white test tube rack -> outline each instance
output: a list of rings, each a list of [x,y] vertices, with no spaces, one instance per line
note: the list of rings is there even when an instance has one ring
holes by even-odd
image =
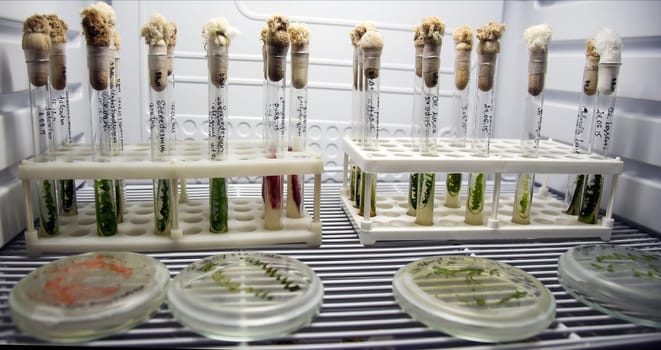
[[[578,238],[598,237],[605,241],[610,240],[613,223],[612,212],[618,177],[623,168],[623,162],[618,158],[606,158],[594,155],[574,153],[571,146],[551,140],[540,140],[539,157],[533,158],[520,156],[520,139],[491,139],[489,157],[473,156],[470,147],[454,146],[451,139],[440,139],[436,156],[423,155],[415,151],[413,139],[409,137],[379,139],[379,148],[367,150],[350,138],[343,138],[344,163],[343,189],[341,193],[343,207],[359,235],[362,244],[371,245],[378,241],[411,240],[449,240],[484,241],[502,240]],[[448,208],[442,205],[442,193],[436,193],[436,205],[433,226],[423,226],[415,224],[415,217],[406,215],[407,207],[407,193],[396,194],[379,193],[377,184],[377,213],[375,217],[360,216],[348,196],[347,172],[349,162],[355,162],[363,171],[368,182],[377,173],[407,173],[411,172],[464,173],[479,172],[496,175],[492,188],[485,191],[485,205],[483,225],[469,225],[464,223],[466,197],[465,186],[460,200],[462,204],[460,208]],[[566,206],[562,200],[556,199],[542,189],[535,196],[532,204],[530,225],[511,223],[513,194],[501,193],[501,175],[512,173],[565,174],[594,173],[610,176],[610,192],[606,211],[599,224],[585,224],[578,221],[577,217],[562,213]],[[371,187],[366,185],[363,198],[370,198]],[[369,210],[370,202],[366,201],[365,213]]]
[[[26,208],[26,223],[25,238],[28,255],[37,256],[44,252],[71,253],[99,250],[166,251],[241,248],[289,243],[302,243],[313,248],[321,244],[320,198],[323,161],[319,154],[310,151],[302,152],[286,152],[282,158],[268,160],[264,155],[263,147],[254,142],[242,141],[233,142],[226,160],[219,162],[208,160],[208,147],[206,141],[186,141],[177,145],[175,155],[171,161],[150,161],[150,144],[126,145],[122,153],[106,163],[90,161],[90,148],[79,144],[63,150],[56,151],[56,162],[40,163],[25,159],[19,166],[19,177],[22,181]],[[229,198],[228,233],[209,233],[208,199],[187,201],[183,203],[173,202],[174,217],[170,236],[154,235],[153,202],[128,202],[123,222],[119,224],[118,232],[115,236],[101,237],[96,234],[96,222],[93,203],[81,203],[78,215],[61,218],[59,235],[53,236],[40,235],[35,228],[33,213],[32,181],[45,179],[92,179],[96,178],[123,179],[162,179],[201,178],[282,175],[290,174],[293,170],[300,174],[314,174],[314,189],[312,217],[307,214],[300,218],[287,218],[282,212],[283,228],[279,230],[265,230],[262,215],[262,202],[261,197]]]

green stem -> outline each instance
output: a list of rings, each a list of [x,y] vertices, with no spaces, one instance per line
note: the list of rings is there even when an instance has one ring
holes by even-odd
[[[484,190],[485,184],[484,179],[485,173],[472,173],[468,193],[467,206],[465,222],[469,224],[478,225],[482,225],[482,213],[484,205]]]
[[[76,192],[75,181],[70,179],[65,180],[59,180],[60,210],[61,214],[65,216],[71,216],[77,214],[77,209]]]
[[[355,180],[354,197],[355,201],[354,202],[354,207],[356,208],[360,208],[361,206],[362,188],[363,181],[362,180],[362,173],[361,169],[357,166],[355,167],[356,171]]]
[[[117,217],[119,223],[123,222],[123,213],[125,209],[124,183],[124,180],[120,179],[114,180],[115,186],[115,190],[117,210]]]
[[[433,214],[435,190],[435,173],[425,173],[421,175],[420,184],[418,190],[419,197],[416,212],[416,223],[420,225],[431,226],[433,223]]]
[[[409,187],[408,206],[407,215],[411,216],[415,216],[418,202],[418,190],[420,174],[418,173],[411,173],[409,180]]]
[[[600,201],[603,184],[603,175],[595,174],[588,177],[582,199],[581,208],[578,219],[581,222],[589,224],[597,224],[600,207]]]
[[[105,179],[94,179],[95,197],[97,228],[97,234],[100,236],[112,236],[116,234],[118,226],[116,210],[116,199],[114,192],[113,180]]]
[[[355,164],[351,166],[350,177],[350,183],[349,196],[350,194],[349,200],[353,201],[355,200],[356,184],[356,179],[357,167]]]
[[[53,180],[43,180],[39,189],[40,199],[39,211],[40,217],[40,231],[48,235],[55,235],[59,233],[59,227],[58,212],[56,200],[55,181]]]
[[[530,224],[530,211],[532,195],[530,186],[531,184],[531,174],[520,174],[517,183],[512,220],[513,222],[521,224]]]
[[[580,207],[582,199],[582,195],[584,188],[584,184],[586,175],[581,174],[576,176],[574,183],[575,186],[574,189],[570,204],[568,208],[564,213],[571,215],[578,215],[580,212]]]
[[[170,179],[158,179],[156,187],[155,200],[154,204],[155,226],[156,234],[168,234],[171,227],[171,207],[170,184]]]
[[[462,175],[461,173],[448,173],[446,181],[446,189],[445,206],[451,208],[459,208],[460,206],[459,199],[461,187]]]
[[[228,231],[228,202],[225,178],[212,178],[210,181],[210,196],[209,200],[210,216],[209,222],[210,224],[210,231],[214,233],[222,233]]]

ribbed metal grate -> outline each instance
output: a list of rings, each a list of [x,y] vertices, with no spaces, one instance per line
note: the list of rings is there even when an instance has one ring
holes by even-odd
[[[334,184],[323,184],[321,209],[323,228],[323,246],[313,249],[296,245],[282,245],[253,249],[292,256],[309,265],[322,279],[325,290],[324,303],[320,314],[311,325],[289,336],[273,340],[240,344],[207,339],[181,326],[172,316],[165,305],[148,321],[127,332],[85,344],[90,346],[211,347],[264,349],[269,348],[293,349],[382,348],[491,348],[512,349],[602,347],[661,342],[661,330],[636,325],[607,316],[578,302],[566,293],[557,280],[557,258],[570,247],[580,244],[601,241],[588,239],[555,241],[477,242],[428,242],[413,241],[383,242],[371,247],[362,245],[341,207],[338,195],[341,186]],[[399,268],[419,258],[447,254],[473,255],[501,261],[523,269],[538,278],[550,289],[557,301],[557,318],[547,330],[533,338],[520,342],[493,344],[483,344],[459,339],[428,329],[402,312],[394,300],[391,287],[392,277]],[[45,255],[37,259],[26,257],[24,238],[19,237],[2,249],[0,260],[0,344],[43,344],[35,339],[22,335],[12,323],[7,304],[9,292],[17,281],[35,268],[62,257],[58,255]],[[617,221],[612,236],[612,243],[661,252],[661,242],[655,236]],[[184,267],[194,261],[223,251],[147,253],[165,262],[174,277]],[[259,185],[235,185],[230,187],[230,196],[260,196]],[[151,187],[133,185],[127,193],[128,200],[151,199]],[[209,195],[205,186],[189,186],[189,197],[203,198]],[[403,184],[379,184],[379,191],[407,192]],[[87,201],[92,200],[92,192],[84,188],[78,198]],[[306,202],[309,208],[312,203],[312,186],[306,189]]]

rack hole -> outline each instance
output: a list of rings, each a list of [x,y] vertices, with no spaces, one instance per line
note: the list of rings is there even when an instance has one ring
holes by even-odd
[[[78,220],[78,222],[79,225],[90,225],[95,223],[96,222],[95,218],[89,217],[85,217]]]
[[[133,218],[129,221],[132,223],[138,225],[142,225],[147,223],[151,221],[149,220],[151,219],[143,217],[139,217],[137,218]]]
[[[236,231],[241,232],[252,232],[257,230],[257,226],[255,225],[243,225],[236,227]]]
[[[138,236],[142,235],[146,233],[146,229],[144,228],[132,228],[126,232],[127,235],[132,236]]]
[[[248,206],[235,206],[231,209],[237,212],[247,212],[251,211],[252,208]]]
[[[84,236],[89,234],[89,231],[84,229],[78,229],[74,231],[70,234],[70,236],[75,237],[79,237]]]
[[[240,214],[236,216],[236,220],[241,221],[252,221],[254,218],[254,216],[250,214]]]
[[[191,227],[184,229],[183,232],[184,235],[193,235],[202,232],[202,229],[199,227]]]
[[[198,223],[203,221],[203,220],[202,216],[196,216],[198,215],[192,216],[194,215],[183,216],[182,221],[183,221],[187,223]]]

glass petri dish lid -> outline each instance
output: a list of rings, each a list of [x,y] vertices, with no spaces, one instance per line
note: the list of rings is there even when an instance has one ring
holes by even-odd
[[[320,279],[308,266],[293,258],[275,254],[252,252],[237,252],[213,256],[194,262],[182,270],[174,279],[167,295],[169,308],[176,319],[181,323],[196,332],[210,338],[233,341],[252,341],[284,336],[307,325],[318,315],[323,299],[323,285]]]
[[[13,321],[22,332],[39,339],[61,343],[72,343],[92,340],[127,330],[143,322],[158,310],[163,301],[170,279],[167,267],[158,260],[141,254],[125,252],[96,252],[72,256],[51,262],[33,271],[18,282],[12,289],[9,296],[9,306]]]
[[[549,326],[555,318],[555,300],[547,288],[533,276],[522,270],[506,264],[487,259],[468,256],[437,256],[415,261],[401,268],[395,275],[393,281],[393,290],[395,298],[400,307],[414,319],[431,328],[460,338],[483,342],[499,342],[526,339],[539,333]]]
[[[651,252],[635,248],[608,244],[589,244],[571,248],[558,259],[558,278],[560,283],[567,292],[581,302],[599,311],[620,319],[642,325],[661,328],[661,255]]]

